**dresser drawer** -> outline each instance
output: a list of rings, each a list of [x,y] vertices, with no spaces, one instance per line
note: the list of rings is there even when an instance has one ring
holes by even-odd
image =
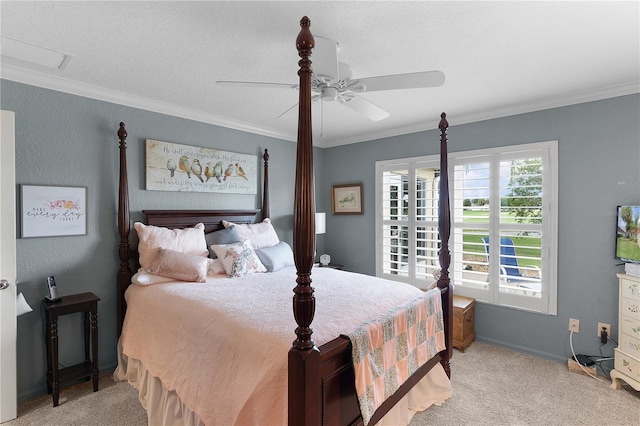
[[[620,278],[620,286],[621,296],[624,298],[628,298],[640,302],[640,283],[638,280],[634,280],[626,278]]]
[[[615,349],[615,369],[628,376],[636,380],[640,380],[640,361],[617,349]]]
[[[636,339],[640,340],[640,321],[631,318],[626,316],[620,316],[620,321],[619,328],[620,326],[619,335],[627,335]]]
[[[621,316],[629,317],[633,319],[637,322],[640,322],[640,301],[636,301],[636,300],[624,297],[620,301],[620,312]]]
[[[636,339],[624,333],[620,333],[619,338],[620,340],[618,349],[623,352],[637,359],[640,359],[640,339]]]

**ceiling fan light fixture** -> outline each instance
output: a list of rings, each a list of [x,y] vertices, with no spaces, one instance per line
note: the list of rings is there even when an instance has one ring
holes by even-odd
[[[339,93],[338,89],[334,87],[328,86],[322,89],[322,94],[321,96],[323,101],[335,101],[338,99]]]

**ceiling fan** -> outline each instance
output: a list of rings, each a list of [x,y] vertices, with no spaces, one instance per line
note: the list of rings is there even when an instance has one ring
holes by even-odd
[[[354,79],[349,65],[338,60],[339,46],[336,42],[326,38],[316,36],[312,57],[313,78],[311,83],[313,95],[311,101],[336,102],[349,108],[373,121],[378,121],[386,118],[390,115],[388,111],[359,95],[359,94],[369,92],[392,90],[437,87],[444,84],[445,76],[441,71],[431,71],[378,76],[358,79]],[[299,84],[266,83],[260,82],[230,81],[216,81],[216,85],[272,88],[299,89]],[[296,107],[297,104],[280,114],[279,118]]]

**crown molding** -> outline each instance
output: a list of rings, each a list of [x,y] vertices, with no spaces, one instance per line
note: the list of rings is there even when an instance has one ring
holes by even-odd
[[[0,78],[84,97],[196,121],[269,137],[295,142],[295,135],[254,126],[245,122],[230,119],[179,106],[104,88],[6,64],[2,64],[0,71]],[[543,99],[536,102],[515,104],[486,111],[455,116],[456,125],[464,124],[516,115],[633,94],[640,93],[640,80],[623,84],[599,89]],[[418,124],[358,135],[353,137],[336,139],[324,139],[314,138],[314,146],[327,148],[437,129],[440,117]]]
[[[580,92],[565,96],[561,96],[543,99],[535,102],[516,104],[482,112],[459,115],[447,112],[448,117],[455,117],[455,124],[459,125],[539,111],[600,100],[640,93],[640,80],[632,82],[589,91]],[[439,116],[433,120],[426,121],[420,124],[359,135],[355,137],[323,141],[320,146],[326,148],[398,136],[413,133],[437,129],[440,120]]]
[[[56,91],[144,110],[205,123],[284,140],[292,141],[291,135],[269,129],[253,126],[247,123],[167,103],[101,87],[71,80],[3,63],[0,68],[0,78]]]

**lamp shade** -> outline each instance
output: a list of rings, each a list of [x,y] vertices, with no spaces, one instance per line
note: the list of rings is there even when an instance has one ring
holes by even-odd
[[[26,301],[22,293],[18,293],[16,303],[16,316],[19,316],[28,313],[32,311],[32,309],[28,303]]]
[[[315,216],[315,233],[318,234],[325,234],[326,230],[326,215],[323,211],[322,213],[316,213]]]

